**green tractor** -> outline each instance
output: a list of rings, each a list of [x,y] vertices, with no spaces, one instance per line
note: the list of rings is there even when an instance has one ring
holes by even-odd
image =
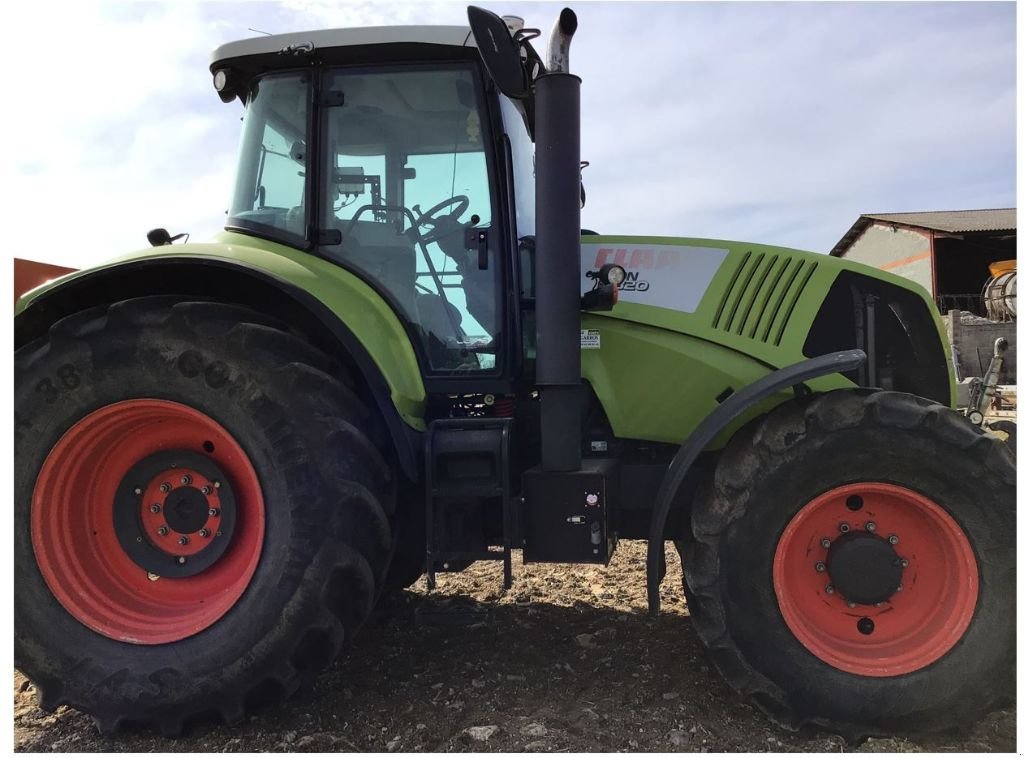
[[[580,81],[567,67],[577,17],[567,8],[556,21],[544,59],[531,44],[539,32],[471,6],[468,26],[348,29],[259,37],[221,46],[212,57],[213,84],[222,100],[246,107],[238,170],[225,231],[210,242],[179,244],[163,229],[150,232],[152,247],[36,288],[17,301],[15,324],[15,659],[48,711],[64,704],[92,715],[105,734],[127,724],[148,724],[169,734],[210,713],[235,723],[255,704],[288,696],[331,663],[385,593],[483,560],[501,561],[509,587],[514,549],[528,562],[608,564],[619,539],[646,539],[650,612],[657,613],[667,541],[680,551],[692,621],[725,680],[783,725],[819,724],[848,735],[942,729],[1012,701],[1015,678],[1015,459],[1006,446],[950,409],[955,387],[944,332],[928,294],[907,280],[839,259],[788,249],[712,239],[604,236],[580,230]]]

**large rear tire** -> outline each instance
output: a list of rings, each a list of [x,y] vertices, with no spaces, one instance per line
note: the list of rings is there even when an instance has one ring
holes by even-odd
[[[190,719],[214,715],[235,723],[251,706],[286,697],[328,665],[370,612],[392,552],[388,513],[394,502],[394,478],[380,450],[371,443],[372,418],[329,358],[278,323],[248,309],[217,303],[141,298],[68,316],[15,355],[15,665],[37,684],[41,706],[48,710],[64,703],[92,715],[103,733],[128,723],[152,725],[176,735]]]
[[[939,731],[974,720],[1013,699],[1015,679],[1015,463],[1006,446],[950,410],[919,397],[893,392],[840,391],[786,404],[766,416],[753,430],[739,434],[723,453],[712,483],[694,506],[693,542],[683,544],[685,580],[691,616],[719,670],[734,688],[756,701],[775,721],[792,729],[813,722],[855,739],[871,734]]]

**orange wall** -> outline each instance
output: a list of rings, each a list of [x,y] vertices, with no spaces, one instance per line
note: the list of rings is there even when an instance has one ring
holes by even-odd
[[[15,301],[25,292],[53,279],[75,271],[76,269],[49,264],[14,258],[14,297]]]

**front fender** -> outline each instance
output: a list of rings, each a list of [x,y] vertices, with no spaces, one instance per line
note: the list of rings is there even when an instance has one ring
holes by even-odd
[[[44,334],[49,325],[69,313],[89,307],[152,294],[204,295],[233,300],[288,319],[312,317],[331,333],[357,364],[387,419],[393,436],[409,438],[409,433],[422,431],[426,395],[416,355],[407,331],[386,300],[356,275],[323,259],[272,242],[226,231],[212,242],[147,248],[90,269],[78,271],[28,292],[16,302],[15,341],[18,346]],[[406,473],[416,473],[412,452],[395,439]],[[398,419],[405,430],[394,429],[394,421]]]

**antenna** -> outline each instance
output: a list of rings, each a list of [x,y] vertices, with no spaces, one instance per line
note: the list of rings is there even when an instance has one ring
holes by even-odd
[[[271,33],[256,29],[252,28],[247,28],[248,31],[259,33],[268,36],[273,36]]]

